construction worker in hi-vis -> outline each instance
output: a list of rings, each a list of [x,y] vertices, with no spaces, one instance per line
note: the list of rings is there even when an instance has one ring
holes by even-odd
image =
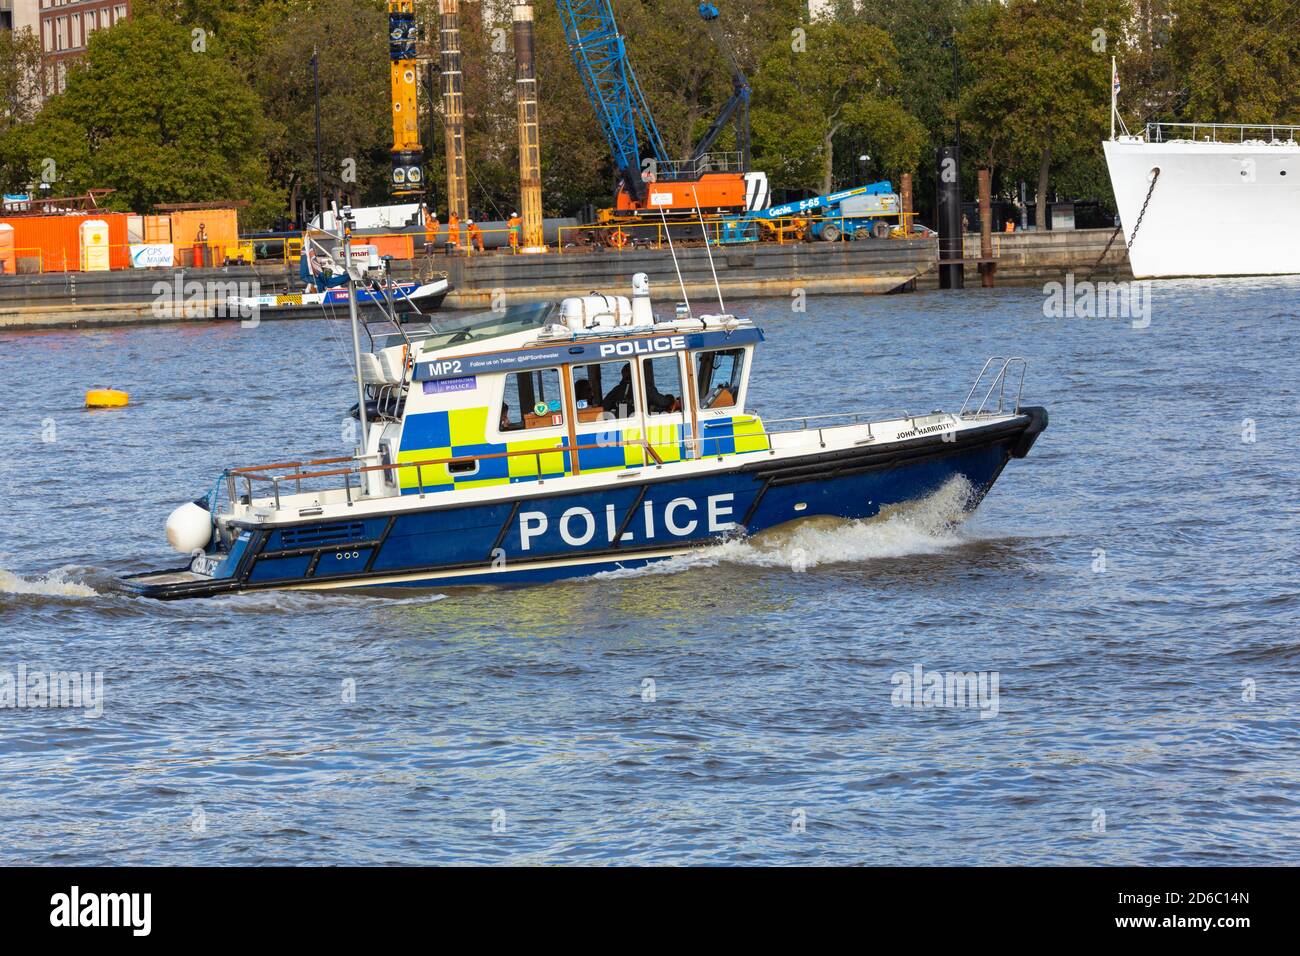
[[[509,241],[512,252],[518,253],[520,244],[522,222],[521,218],[517,212],[513,212],[508,220],[509,236]]]

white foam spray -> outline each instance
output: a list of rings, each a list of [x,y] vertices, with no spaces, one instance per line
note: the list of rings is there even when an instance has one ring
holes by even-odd
[[[66,598],[82,598],[98,596],[98,592],[86,584],[68,580],[64,570],[58,568],[39,578],[33,579],[25,578],[0,568],[0,593],[7,594],[44,596]]]
[[[750,537],[721,543],[640,568],[617,570],[594,575],[603,579],[674,573],[726,563],[757,567],[801,570],[838,563],[854,563],[916,555],[940,553],[967,542],[959,527],[974,490],[968,481],[959,475],[925,498],[883,509],[877,517],[861,521],[816,516]]]

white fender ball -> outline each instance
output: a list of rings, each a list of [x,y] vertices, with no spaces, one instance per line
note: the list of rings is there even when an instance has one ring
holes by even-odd
[[[166,535],[169,543],[177,551],[186,554],[206,548],[212,536],[212,518],[209,512],[193,502],[188,502],[175,509],[168,518],[166,524]]]

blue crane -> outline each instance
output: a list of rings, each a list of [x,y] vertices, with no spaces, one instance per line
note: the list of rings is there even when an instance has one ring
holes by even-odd
[[[704,2],[699,4],[698,11],[716,44],[727,59],[731,72],[733,87],[733,93],[705,135],[696,146],[692,158],[699,159],[711,149],[718,136],[734,117],[736,124],[736,148],[741,154],[742,170],[749,171],[751,163],[750,125],[749,114],[751,88],[733,47],[721,28],[719,8],[712,3]]]
[[[620,32],[609,0],[556,0],[570,50],[627,191],[639,202],[646,192],[641,172],[643,144],[657,161],[668,165],[669,156],[628,57],[624,40]]]
[[[737,149],[741,155],[740,173],[750,170],[750,129],[749,118],[750,86],[733,48],[720,27],[720,10],[712,3],[700,3],[697,11],[728,62],[733,82],[733,94],[703,138],[693,150],[690,163],[682,164],[672,162],[627,54],[626,46],[614,15],[611,0],[556,0],[568,46],[612,153],[626,192],[638,203],[644,199],[646,189],[641,166],[645,158],[655,159],[659,181],[690,178],[729,121],[735,120]]]

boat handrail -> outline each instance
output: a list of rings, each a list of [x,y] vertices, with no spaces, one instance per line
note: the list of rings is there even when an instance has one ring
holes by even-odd
[[[1300,126],[1280,124],[1246,124],[1167,122],[1156,122],[1146,124],[1146,142],[1159,143],[1177,140],[1242,143],[1249,139],[1257,139],[1261,137],[1246,134],[1268,132],[1268,142],[1294,142],[1300,134]],[[1220,137],[1220,132],[1235,134],[1235,138],[1231,135]],[[1190,131],[1190,135],[1180,135],[1177,131]],[[1198,134],[1207,133],[1208,137],[1198,138]],[[1280,132],[1285,138],[1279,137]]]
[[[1006,381],[1009,369],[1019,364],[1021,372],[1014,405],[1014,413],[1019,415],[1025,375],[1027,370],[1027,359],[1019,356],[991,356],[985,362],[962,404],[957,418],[978,418],[983,414],[996,389],[998,397],[996,413],[990,410],[988,414],[1004,414]],[[998,361],[1002,363],[989,385],[984,396],[979,405],[973,412],[967,412],[971,401],[989,369]]]
[[[680,445],[680,439],[654,443],[641,439],[632,441],[520,450],[408,462],[383,463],[361,466],[359,462],[376,456],[335,458],[303,463],[307,466],[348,462],[349,467],[310,472],[296,472],[285,475],[273,475],[266,472],[284,467],[280,465],[227,470],[226,474],[228,485],[227,489],[231,502],[237,501],[234,482],[237,478],[244,480],[249,504],[252,499],[253,480],[271,483],[276,510],[281,508],[280,483],[293,482],[300,494],[303,481],[344,476],[347,501],[352,504],[351,476],[371,473],[415,468],[420,497],[425,497],[422,468],[476,463],[483,460],[530,456],[535,457],[539,480],[542,473],[540,460],[542,456],[617,447],[642,447],[656,465],[663,465],[663,459],[654,449],[655,445]]]
[[[355,456],[343,456],[303,461],[293,461],[229,469],[225,472],[229,476],[239,476],[268,471],[290,469],[347,462],[355,460]]]
[[[898,419],[913,420],[916,416],[911,415],[906,409],[892,409],[878,410],[866,411],[850,411],[788,417],[789,418],[763,419],[765,425],[799,422],[803,424],[803,429],[807,430],[807,422],[830,419],[849,418],[855,423],[865,419],[869,423],[889,420],[878,417],[884,414],[898,413]],[[790,429],[784,429],[779,431],[790,431]]]
[[[281,486],[292,481],[298,493],[302,492],[302,482],[342,477],[347,503],[353,504],[353,477],[376,472],[400,472],[404,469],[416,469],[416,487],[421,498],[427,494],[422,472],[425,468],[474,464],[483,460],[534,457],[539,482],[542,474],[541,456],[613,448],[636,447],[643,449],[655,465],[664,465],[664,459],[655,448],[681,446],[682,438],[674,437],[663,441],[635,440],[497,452],[405,462],[383,462],[368,465],[363,463],[378,456],[348,456],[229,469],[224,473],[230,502],[239,502],[235,482],[241,479],[245,485],[245,504],[252,504],[254,482],[271,484],[275,510],[281,510]],[[865,423],[868,433],[857,444],[875,442],[872,425],[892,420],[877,417],[885,412],[878,410],[838,412],[764,420],[755,414],[735,418],[743,423],[761,421],[764,427],[761,432],[746,437],[765,438],[768,452],[773,451],[772,436],[792,434],[793,429],[771,430],[766,426],[794,422],[803,423],[803,431],[816,431],[821,448],[827,446],[825,430],[842,426],[808,426],[810,422],[848,418],[851,425]],[[1007,367],[1024,359],[1006,359],[984,401],[972,417],[978,417],[997,383],[1005,380]],[[704,442],[715,440],[703,435],[685,441],[694,448],[694,458],[713,457],[700,451]],[[915,430],[918,416],[899,409],[898,421],[908,420]],[[956,416],[940,411],[929,413],[956,419],[966,417],[964,410]],[[327,465],[345,466],[314,471],[304,470]],[[1002,357],[995,357],[986,362],[981,379],[992,362]],[[999,411],[1004,402],[999,394]],[[287,469],[288,474],[273,474]]]
[[[658,442],[649,442],[645,440],[577,446],[557,446],[552,449],[531,449],[415,462],[382,464],[355,469],[351,467],[311,473],[293,471],[288,475],[272,476],[269,472],[345,463],[351,465],[361,460],[355,456],[344,456],[299,462],[295,461],[228,469],[224,475],[237,478],[255,478],[262,481],[301,481],[311,479],[415,466],[428,467],[447,464],[462,464],[493,458],[561,453],[566,451],[629,446],[647,448],[658,463],[663,463],[653,446],[681,445],[681,438]],[[803,430],[808,430],[808,422],[850,417],[854,423],[864,422],[868,425],[890,420],[879,416],[897,411],[898,420],[907,420],[914,423],[916,418],[904,409],[894,410],[851,411],[773,419],[763,419],[755,413],[731,420],[746,424],[761,420],[764,426],[796,422],[803,423]],[[758,436],[768,438],[774,434],[788,434],[795,429],[765,429]],[[702,436],[700,441],[708,440]]]

